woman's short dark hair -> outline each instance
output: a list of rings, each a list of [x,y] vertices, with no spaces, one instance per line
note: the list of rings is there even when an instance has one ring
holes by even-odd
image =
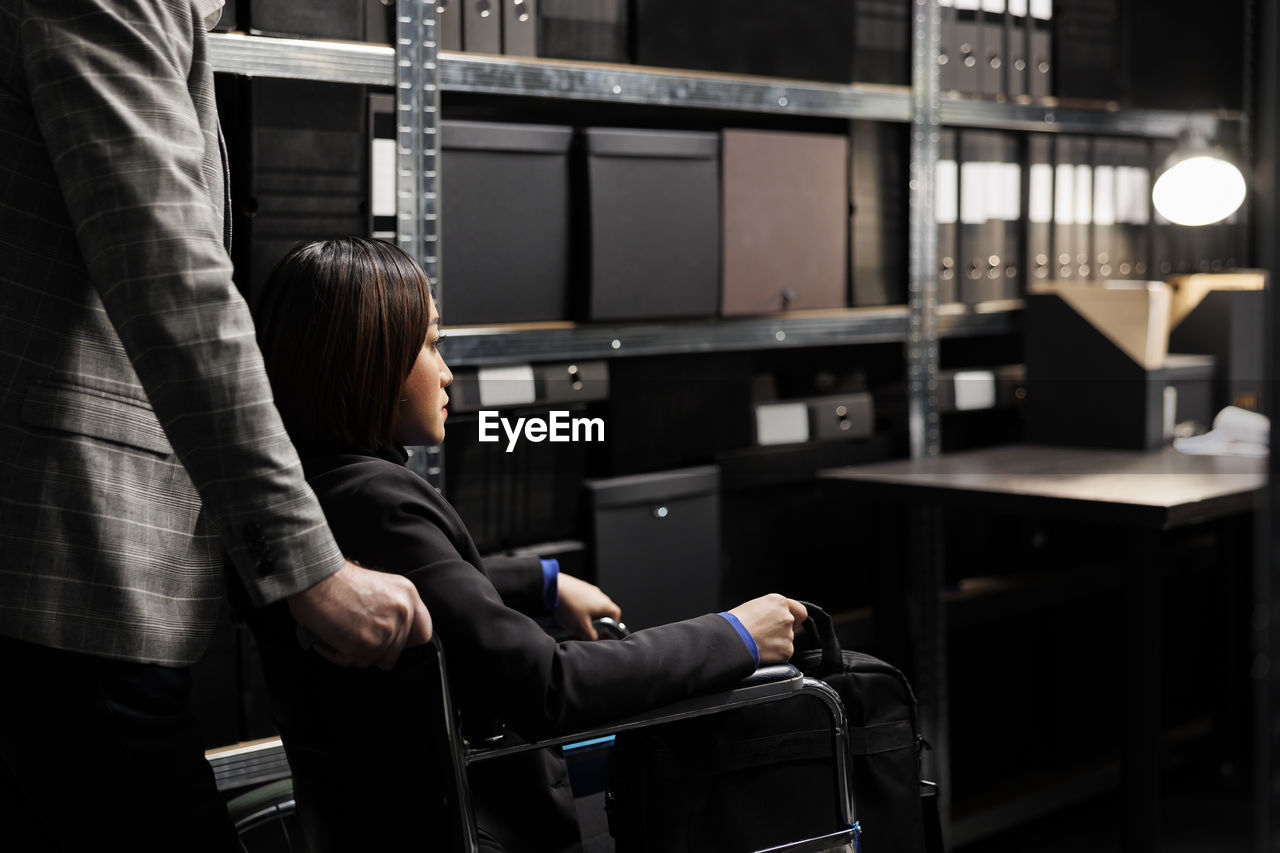
[[[300,450],[356,449],[373,450],[393,442],[401,389],[427,337],[430,311],[429,282],[420,267],[399,248],[384,242],[354,236],[310,242],[293,248],[275,267],[257,301],[255,313],[258,338],[277,405],[292,440]]]

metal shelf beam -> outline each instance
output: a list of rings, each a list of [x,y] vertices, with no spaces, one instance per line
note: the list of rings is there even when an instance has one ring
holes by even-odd
[[[908,338],[908,309],[904,306],[759,317],[605,325],[543,324],[524,326],[463,327],[446,328],[445,352],[451,366],[457,367],[520,361],[541,361],[753,350],[773,348],[905,342]],[[983,336],[1010,333],[1020,328],[1022,312],[1017,304],[1000,303],[999,310],[974,312],[949,309],[938,314],[939,335],[946,337]]]
[[[840,84],[547,59],[440,52],[439,81],[442,90],[614,103],[908,122],[912,117],[912,96],[909,87]],[[1173,138],[1193,123],[1212,139],[1221,126],[1243,120],[1237,112],[1199,113],[1080,105],[1000,102],[950,96],[940,99],[941,125]],[[385,45],[215,33],[210,35],[210,55],[216,71],[248,75],[354,83],[391,88],[396,85],[395,48]]]
[[[397,75],[395,48],[387,45],[270,37],[223,33],[212,33],[209,37],[210,59],[215,71],[254,76],[352,83],[392,88],[396,85]]]

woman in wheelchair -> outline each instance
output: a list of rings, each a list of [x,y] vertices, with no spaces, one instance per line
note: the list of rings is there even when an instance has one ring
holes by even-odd
[[[364,565],[403,574],[418,587],[447,655],[451,690],[471,741],[501,732],[530,739],[601,723],[679,699],[729,687],[763,664],[785,661],[792,652],[793,631],[805,619],[802,606],[775,593],[730,610],[644,630],[618,642],[556,641],[534,619],[549,613],[580,636],[589,636],[592,617],[620,615],[615,604],[592,584],[547,570],[535,559],[485,563],[459,515],[433,487],[405,467],[405,445],[437,444],[444,439],[451,374],[440,353],[439,319],[423,272],[406,254],[388,244],[356,237],[310,243],[292,250],[274,270],[256,308],[258,334],[278,407],[344,555]],[[286,604],[246,611],[260,648],[272,709],[293,771],[299,819],[312,851],[451,849],[454,832],[448,769],[430,679],[405,660],[392,671],[343,668],[327,660],[324,649],[304,649]],[[472,796],[483,841],[494,851],[576,850],[581,842],[560,750],[537,750],[471,768]]]

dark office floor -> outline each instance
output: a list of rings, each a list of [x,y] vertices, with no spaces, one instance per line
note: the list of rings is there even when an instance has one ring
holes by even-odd
[[[1247,772],[1193,764],[1171,772],[1165,777],[1162,804],[1162,830],[1158,849],[1163,853],[1246,853],[1252,849],[1252,817]],[[1099,798],[1019,828],[958,848],[958,853],[1049,853],[1085,850],[1101,853],[1120,852],[1120,797],[1116,794]]]

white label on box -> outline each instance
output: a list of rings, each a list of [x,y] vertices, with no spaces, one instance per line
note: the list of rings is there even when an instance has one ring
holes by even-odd
[[[1075,216],[1074,193],[1076,185],[1075,168],[1072,164],[1065,164],[1059,163],[1055,168],[1054,209],[1054,223],[1066,225],[1075,224]]]
[[[527,364],[496,367],[482,367],[478,369],[479,398],[481,406],[498,408],[508,406],[529,404],[535,402],[536,394],[533,367]]]
[[[981,0],[981,7],[984,12],[998,14],[1004,14],[1006,10],[1006,4],[1005,0]]]
[[[370,204],[372,216],[397,216],[397,145],[394,139],[374,138],[371,147],[371,197]]]
[[[956,411],[980,410],[994,408],[996,401],[996,388],[994,372],[987,370],[956,371],[954,378],[954,394]]]
[[[960,221],[964,224],[981,224],[986,222],[988,212],[985,201],[986,190],[985,186],[989,164],[981,162],[967,162],[960,165]]]
[[[1030,0],[1029,5],[1030,12],[1033,17],[1043,20],[1051,20],[1053,16],[1052,0]]]
[[[1166,441],[1172,438],[1177,424],[1177,409],[1178,397],[1177,388],[1171,384],[1163,387],[1162,436]]]
[[[1035,163],[1030,166],[1029,183],[1028,215],[1031,222],[1036,223],[1051,223],[1053,219],[1053,166],[1046,163]]]
[[[1008,10],[1009,14],[1015,17],[1025,17],[1028,12],[1028,0],[1008,0]]]
[[[1091,222],[1093,210],[1092,193],[1093,184],[1092,167],[1085,165],[1076,165],[1075,170],[1076,185],[1075,190],[1075,224],[1087,224]]]
[[[761,445],[773,445],[803,442],[809,440],[809,430],[808,407],[803,403],[774,403],[758,405],[755,410],[757,443]]]
[[[940,224],[954,224],[958,217],[958,180],[957,163],[953,160],[940,160],[936,162],[935,175],[935,212],[936,222]]]
[[[971,10],[975,11],[979,9],[981,5],[981,0],[953,0],[954,8],[961,10]]]
[[[937,4],[939,8],[951,8],[953,5],[953,0],[938,0]]]
[[[1093,220],[1095,224],[1107,226],[1115,224],[1117,220],[1116,189],[1116,173],[1114,167],[1108,166],[1096,166],[1094,170]]]

